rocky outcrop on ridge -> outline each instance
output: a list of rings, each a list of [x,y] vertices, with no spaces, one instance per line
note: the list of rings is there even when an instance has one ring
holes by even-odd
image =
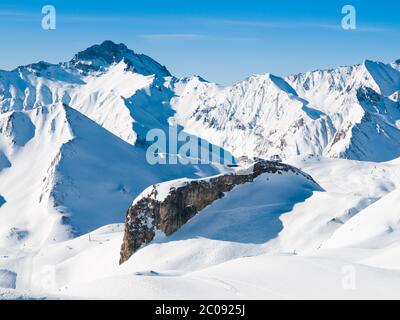
[[[237,186],[246,183],[251,183],[259,176],[265,173],[280,174],[291,171],[296,174],[300,174],[313,181],[311,177],[294,167],[282,163],[263,160],[260,160],[245,169],[241,168],[235,172],[204,179],[194,180],[178,180],[151,186],[136,198],[126,214],[125,231],[120,256],[120,263],[124,263],[142,246],[150,242],[154,239],[156,232],[160,231],[167,236],[171,235],[183,226],[186,222],[215,201],[223,197],[225,193],[230,191]]]

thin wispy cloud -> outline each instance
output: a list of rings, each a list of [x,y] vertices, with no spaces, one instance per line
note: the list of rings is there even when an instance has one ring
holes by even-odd
[[[32,21],[40,19],[40,12],[37,13],[39,14],[34,14],[30,12],[16,11],[0,10],[0,20],[15,21],[21,22],[26,21]]]
[[[139,36],[147,40],[196,40],[207,39],[211,37],[203,34],[183,33],[166,33],[162,34],[144,34]]]
[[[200,25],[211,25],[223,27],[259,28],[282,29],[323,29],[335,31],[342,31],[341,22],[341,17],[338,15],[338,21],[334,22],[307,21],[291,20],[252,20],[217,18],[193,16],[180,16],[166,15],[162,17],[158,16],[113,15],[71,15],[60,12],[57,17],[59,22],[70,23],[80,22],[81,23],[144,23],[150,25],[164,21],[173,22],[177,25],[182,24],[186,26],[189,24],[193,26]],[[0,10],[0,18],[3,19],[19,21],[33,21],[41,18],[41,12],[31,12],[4,10]],[[155,34],[143,35],[143,38],[150,39],[182,39],[191,40],[210,39],[209,35],[190,33],[173,33],[163,34]],[[400,27],[396,26],[365,25],[359,22],[357,28],[352,32],[383,32],[398,31]],[[249,38],[238,39],[235,40],[254,40]]]
[[[233,19],[217,18],[186,16],[169,16],[169,15],[162,18],[149,16],[145,17],[133,16],[106,17],[102,16],[94,17],[81,17],[77,16],[73,17],[65,17],[65,19],[88,21],[95,20],[130,22],[140,22],[155,23],[164,20],[169,22],[172,21],[177,24],[183,23],[186,27],[190,22],[190,25],[202,25],[200,26],[208,25],[232,27],[265,28],[271,28],[292,29],[305,28],[320,29],[335,30],[339,31],[343,30],[340,17],[339,17],[337,22],[306,21],[292,20],[249,20]],[[359,23],[354,31],[363,32],[375,32],[396,31],[398,30],[397,26],[393,27],[383,26],[376,25],[376,26]],[[206,35],[195,35],[203,37]],[[160,37],[164,36],[160,33]],[[181,36],[177,33],[177,37]]]
[[[144,34],[139,36],[142,38],[148,40],[154,40],[158,41],[163,40],[174,40],[176,41],[181,40],[185,41],[196,40],[209,40],[232,41],[254,41],[259,39],[252,37],[242,37],[230,36],[220,35],[222,36],[214,35],[203,34],[185,33],[163,33],[161,34]]]
[[[12,16],[10,17],[15,16],[32,16],[32,14],[30,13],[18,11],[12,11],[4,10],[0,10],[0,16]]]
[[[322,29],[335,30],[339,31],[343,30],[340,19],[338,19],[337,23],[332,22],[304,21],[298,21],[276,20],[272,21],[252,20],[228,19],[217,19],[219,18],[211,19],[206,18],[206,22],[210,24],[230,26],[244,27],[263,28],[273,28],[292,29],[305,28]],[[377,26],[363,25],[359,24],[354,31],[365,32],[379,32],[392,31],[394,30],[388,27]]]
[[[58,16],[59,21],[68,23],[83,22],[93,23],[110,22],[114,23],[123,22],[123,23],[130,22],[138,21],[140,19],[132,16],[118,16],[112,15],[108,16],[102,15],[69,15],[61,13],[60,12],[59,17]]]
[[[102,16],[98,15],[84,16],[75,16],[61,15],[59,21],[72,22],[113,22],[130,23],[139,22],[151,24],[156,23],[160,23],[160,21],[174,21],[175,24],[194,25],[210,25],[232,27],[262,28],[293,29],[304,28],[321,29],[341,31],[342,30],[340,15],[337,22],[306,21],[290,20],[247,20],[235,19],[217,18],[186,16],[174,16],[166,15],[161,18],[158,16]],[[385,32],[398,30],[398,28],[377,25],[375,26],[358,23],[357,27],[353,32]],[[186,34],[171,34],[166,35],[162,34],[154,34],[154,38],[194,38],[198,38],[208,37],[204,35],[194,34],[190,37]]]

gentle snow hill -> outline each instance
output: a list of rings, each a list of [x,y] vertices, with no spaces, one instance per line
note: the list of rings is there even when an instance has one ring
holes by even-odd
[[[61,289],[57,294],[62,295],[85,298],[132,299],[226,299],[230,300],[245,299],[398,299],[399,271],[392,271],[355,264],[353,264],[357,271],[357,285],[355,290],[348,290],[343,285],[343,269],[349,262],[337,260],[332,258],[304,257],[281,255],[261,255],[253,257],[245,257],[237,259],[195,272],[189,272],[183,275],[151,271],[133,273],[126,271],[120,274],[84,283],[73,283]]]
[[[395,242],[399,243],[400,225],[400,210],[399,206],[400,200],[400,188],[390,193],[365,209],[351,219],[334,233],[332,237],[324,244],[324,248],[336,248],[345,246],[379,248],[390,245]]]
[[[122,242],[122,226],[108,226],[79,238],[44,247],[35,254],[31,263],[32,279],[29,283],[35,283],[34,291],[39,292],[44,289],[40,280],[44,266],[54,266],[56,275],[51,288],[61,288],[65,285],[98,279],[126,270],[139,272],[145,270],[167,270],[179,273],[198,270],[246,255],[254,255],[263,253],[263,245],[278,235],[282,227],[279,216],[291,210],[295,205],[311,196],[314,191],[322,191],[316,183],[297,172],[285,172],[281,174],[265,173],[256,178],[254,182],[238,186],[198,214],[179,230],[169,237],[158,235],[155,240],[134,254],[121,268],[118,264],[120,247]],[[92,263],[97,263],[102,260],[95,272]],[[98,246],[96,242],[102,242],[103,246]],[[29,289],[23,285],[20,289]]]
[[[289,213],[282,216],[283,229],[278,238],[268,244],[269,250],[276,252],[289,252],[308,253],[324,246],[325,241],[329,240],[336,231],[345,226],[354,218],[358,217],[364,210],[390,193],[400,187],[400,168],[397,161],[382,163],[363,162],[351,160],[322,158],[314,156],[291,159],[289,163],[310,174],[326,192],[322,193],[316,193],[303,203],[298,205]]]
[[[299,176],[292,175],[260,177],[255,185],[249,184],[235,190],[188,222],[181,230],[169,237],[160,236],[151,243],[135,253],[124,265],[118,263],[123,234],[123,224],[109,225],[79,237],[58,243],[51,243],[35,250],[16,251],[1,249],[0,256],[8,255],[8,259],[0,258],[0,267],[17,273],[17,290],[28,290],[35,296],[56,296],[61,297],[129,299],[222,299],[264,299],[268,298],[319,299],[361,298],[370,299],[398,298],[399,275],[398,250],[396,243],[381,249],[361,248],[317,249],[338,230],[370,205],[400,187],[400,172],[397,160],[386,163],[373,163],[314,157],[306,157],[290,161],[306,171],[324,188],[325,192],[312,192]],[[357,274],[356,290],[346,290],[342,285],[344,268],[354,267]],[[304,199],[298,198],[303,193]]]

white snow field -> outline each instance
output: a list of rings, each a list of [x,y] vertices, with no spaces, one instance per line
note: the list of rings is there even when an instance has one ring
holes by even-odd
[[[364,162],[314,157],[292,160],[310,173],[323,189],[296,175],[261,175],[254,183],[237,187],[225,197],[205,209],[174,234],[168,237],[160,236],[151,243],[138,251],[124,265],[118,266],[119,254],[123,233],[123,224],[111,224],[76,238],[33,248],[21,248],[18,252],[2,250],[1,268],[12,270],[17,274],[16,288],[37,297],[61,298],[160,299],[317,299],[398,299],[400,282],[399,239],[387,232],[379,233],[379,242],[364,242],[359,246],[353,235],[348,236],[342,228],[356,224],[361,235],[364,228],[371,228],[371,222],[365,218],[364,212],[382,203],[380,214],[385,215],[381,225],[391,222],[389,210],[395,210],[390,202],[392,191],[400,187],[400,173],[398,161],[378,164]],[[355,271],[355,288],[348,288],[345,281],[348,268]],[[341,243],[338,249],[338,239],[346,239],[349,243]],[[382,226],[373,224],[378,233]],[[381,182],[382,175],[387,177],[386,182]],[[358,218],[360,222],[353,224],[352,220]]]
[[[149,57],[135,53],[123,45],[107,41],[80,52],[69,62],[57,64],[42,62],[20,67],[11,71],[0,71],[0,299],[352,299],[400,299],[400,65],[368,61],[355,66],[315,71],[281,78],[270,74],[252,76],[236,85],[223,87],[198,77],[176,78],[164,67]],[[126,263],[119,265],[126,209],[151,185],[163,182],[167,185],[188,179],[201,178],[233,170],[216,163],[202,164],[150,165],[146,158],[146,134],[152,129],[168,130],[173,125],[178,125],[180,130],[225,149],[237,157],[279,158],[311,175],[316,183],[291,173],[261,175],[254,182],[238,186],[202,211],[169,238],[159,233],[152,242],[138,250]]]

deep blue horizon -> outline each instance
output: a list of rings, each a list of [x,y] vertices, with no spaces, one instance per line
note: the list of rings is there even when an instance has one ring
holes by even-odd
[[[180,76],[199,75],[210,81],[228,85],[252,75],[269,72],[281,76],[306,71],[360,63],[365,59],[377,60],[389,63],[400,58],[400,44],[398,40],[400,31],[398,15],[400,3],[396,1],[343,1],[335,0],[327,2],[303,1],[266,1],[254,0],[233,2],[224,0],[197,3],[177,0],[166,2],[156,0],[149,3],[133,1],[114,1],[109,3],[90,1],[19,1],[17,6],[14,1],[4,0],[0,6],[0,33],[3,45],[0,51],[0,69],[9,70],[21,65],[43,60],[54,63],[70,60],[74,54],[92,45],[108,40],[125,44],[136,52],[147,54],[168,68],[173,75]],[[357,9],[357,30],[345,30],[341,28],[342,6],[350,3]],[[57,11],[57,30],[45,30],[41,29],[42,7],[48,4],[54,5]]]

